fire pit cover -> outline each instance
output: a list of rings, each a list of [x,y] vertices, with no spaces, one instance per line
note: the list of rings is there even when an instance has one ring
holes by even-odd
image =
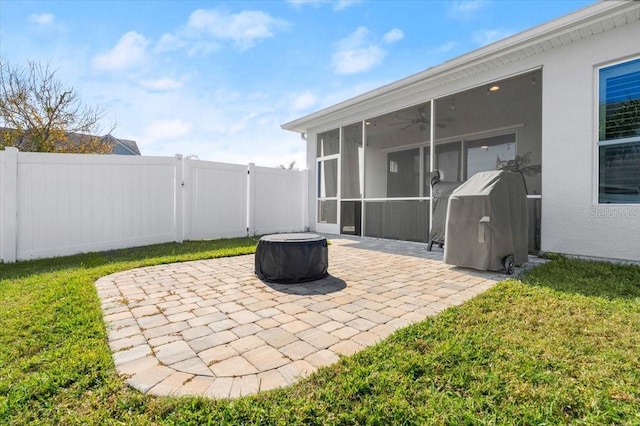
[[[255,272],[260,279],[264,281],[282,283],[297,283],[318,280],[327,276],[328,262],[328,252],[326,238],[315,234],[301,233],[277,234],[264,236],[259,240],[255,255]]]

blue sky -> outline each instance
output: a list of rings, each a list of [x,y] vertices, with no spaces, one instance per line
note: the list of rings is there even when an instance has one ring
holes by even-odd
[[[258,1],[34,1],[0,0],[0,57],[9,64],[22,66],[31,61],[51,64],[58,78],[79,92],[84,102],[107,110],[101,127],[107,131],[115,122],[114,136],[137,141],[143,155],[194,155],[203,160],[275,166],[295,161],[300,168],[305,166],[305,145],[298,135],[280,129],[281,124],[423,70],[487,44],[587,6],[594,1],[481,1],[334,1],[318,0]]]

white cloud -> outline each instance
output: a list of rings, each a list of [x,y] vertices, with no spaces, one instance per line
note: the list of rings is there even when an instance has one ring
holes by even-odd
[[[403,31],[397,28],[394,28],[388,32],[383,35],[383,39],[386,43],[391,44],[403,39],[404,35]]]
[[[185,36],[195,38],[211,36],[213,39],[233,41],[238,48],[247,49],[251,47],[259,40],[273,37],[277,31],[288,29],[289,24],[285,21],[273,17],[266,13],[259,11],[245,11],[235,14],[228,14],[219,11],[198,9],[190,15],[185,31]]]
[[[192,127],[192,123],[179,119],[174,119],[172,120],[156,120],[146,127],[145,132],[145,136],[141,143],[146,144],[152,144],[161,141],[168,141],[186,137],[191,133]]]
[[[118,115],[116,119],[118,126],[115,136],[136,141],[145,156],[172,156],[176,154],[195,155],[204,160],[244,164],[251,162],[261,166],[287,165],[294,160],[299,168],[304,168],[306,160],[305,142],[301,140],[299,134],[282,130],[279,125],[289,120],[290,109],[293,95],[280,96],[261,91],[248,93],[237,87],[221,87],[211,91],[191,91],[191,86],[176,92],[152,93],[145,91],[136,91],[134,96],[130,96],[135,87],[110,81],[107,93],[109,97],[118,97],[117,105]],[[115,102],[110,110],[117,111]]]
[[[53,23],[55,19],[55,15],[48,13],[44,13],[40,14],[33,14],[29,15],[28,20],[29,23],[31,23],[39,25],[49,25]]]
[[[134,31],[130,31],[123,35],[112,49],[102,54],[95,56],[92,61],[93,67],[98,70],[117,71],[128,69],[146,62],[146,48],[149,43],[146,38]]]
[[[323,5],[331,3],[330,2],[330,0],[286,0],[289,4],[297,9],[299,9],[305,6],[308,6],[319,7]]]
[[[482,0],[468,0],[466,1],[454,1],[451,6],[451,10],[461,12],[467,13],[470,12],[474,12],[478,10],[486,4],[486,1]]]
[[[161,36],[161,37],[156,46],[156,51],[160,52],[171,51],[179,49],[185,47],[186,45],[185,41],[172,34],[166,33]]]
[[[380,64],[384,58],[386,52],[372,41],[373,37],[370,31],[364,27],[359,27],[357,30],[339,42],[337,50],[333,55],[332,62],[335,72],[339,74],[352,74],[364,72]]]
[[[259,114],[255,112],[251,112],[240,117],[235,120],[229,124],[225,132],[230,135],[235,135],[239,133],[245,129],[248,125],[259,121],[258,118]]]
[[[151,91],[161,92],[172,91],[177,90],[183,87],[184,80],[176,80],[169,78],[161,78],[154,80],[145,80],[140,82],[140,85],[144,88]]]
[[[488,3],[484,0],[465,0],[463,1],[454,1],[449,4],[449,8],[448,12],[449,16],[456,18],[467,19],[471,17],[483,7]]]
[[[299,94],[294,97],[291,104],[291,110],[296,111],[306,110],[313,106],[317,103],[317,98],[314,94],[309,91],[304,92]]]
[[[480,45],[486,45],[509,36],[513,34],[513,32],[504,30],[497,30],[482,30],[474,32],[473,37],[474,42]]]
[[[288,3],[297,8],[298,8],[309,5],[312,6],[319,6],[330,3],[330,0],[287,0],[287,4]]]
[[[450,51],[458,45],[458,42],[452,41],[450,41],[443,44],[428,50],[427,53],[430,54],[434,54],[445,53]]]
[[[335,2],[334,6],[334,10],[336,11],[340,11],[345,9],[351,6],[356,5],[363,2],[361,1],[363,0],[339,0]]]
[[[351,6],[356,5],[362,3],[362,0],[303,0],[288,0],[287,2],[293,6],[293,7],[300,8],[304,6],[313,6],[318,7],[324,5],[333,5],[333,11],[341,11]]]

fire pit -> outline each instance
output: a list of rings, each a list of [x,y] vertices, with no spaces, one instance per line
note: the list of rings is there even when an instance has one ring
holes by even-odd
[[[255,255],[255,272],[262,281],[290,284],[318,280],[328,276],[328,251],[326,238],[316,234],[298,233],[291,234],[277,234],[264,236],[259,240]]]

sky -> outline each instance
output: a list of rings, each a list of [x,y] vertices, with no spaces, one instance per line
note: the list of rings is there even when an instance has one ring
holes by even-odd
[[[158,156],[186,155],[212,161],[273,167],[295,163],[297,168],[306,168],[306,145],[299,134],[280,129],[282,124],[419,72],[503,38],[583,8],[595,1],[576,0],[508,1],[470,0],[465,1],[301,0],[277,1],[95,1],[34,1],[0,0],[0,58],[12,66],[25,66],[31,61],[47,65],[56,71],[56,77],[79,94],[85,104],[106,110],[100,127],[119,138],[135,140],[143,155]]]

